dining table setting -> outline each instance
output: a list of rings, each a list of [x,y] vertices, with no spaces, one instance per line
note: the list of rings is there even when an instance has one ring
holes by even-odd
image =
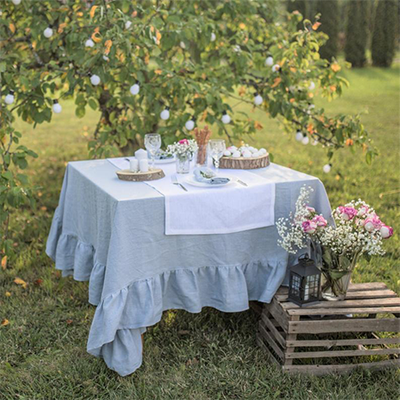
[[[69,162],[66,168],[58,206],[54,215],[47,243],[46,250],[64,276],[71,276],[78,281],[88,281],[88,302],[96,307],[87,344],[87,351],[94,356],[103,358],[108,367],[122,376],[129,375],[139,368],[143,360],[142,334],[162,319],[163,310],[180,309],[197,314],[205,307],[212,307],[224,312],[240,312],[249,309],[249,301],[269,303],[280,286],[286,282],[288,268],[297,262],[297,258],[278,245],[279,236],[276,225],[279,218],[285,218],[295,211],[295,203],[304,184],[311,189],[309,205],[318,209],[328,221],[331,217],[330,203],[322,182],[317,178],[281,165],[270,162],[267,150],[245,145],[227,147],[224,139],[212,139],[208,130],[196,131],[196,139],[184,139],[162,150],[162,137],[157,134],[146,135],[144,142],[146,149],[138,149],[133,156]]]

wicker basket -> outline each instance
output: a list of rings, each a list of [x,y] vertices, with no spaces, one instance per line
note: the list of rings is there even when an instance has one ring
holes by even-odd
[[[270,164],[269,155],[268,153],[262,156],[246,158],[244,157],[233,158],[231,157],[223,157],[220,159],[220,163],[219,167],[222,169],[255,169],[267,167]]]

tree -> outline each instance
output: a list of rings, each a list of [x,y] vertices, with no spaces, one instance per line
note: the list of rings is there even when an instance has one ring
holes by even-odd
[[[352,0],[347,5],[347,15],[346,38],[345,51],[346,61],[350,62],[353,67],[363,67],[366,62],[366,48],[368,40],[368,2],[363,0]]]
[[[339,4],[338,0],[319,0],[316,2],[315,9],[316,13],[320,13],[321,31],[328,35],[329,39],[327,41],[320,49],[320,54],[322,58],[330,60],[337,56],[338,48],[339,20],[340,15]]]
[[[381,67],[390,67],[394,58],[397,29],[398,15],[397,17],[398,8],[396,0],[386,0],[384,1],[380,0],[378,3],[375,15],[375,20],[371,46],[371,50],[373,65]]]
[[[15,130],[13,122],[18,117],[34,125],[49,122],[67,99],[75,100],[77,117],[82,117],[87,107],[97,110],[99,117],[89,148],[90,157],[107,157],[119,154],[122,148],[143,146],[143,136],[150,131],[162,134],[164,146],[191,135],[184,123],[194,116],[198,125],[207,124],[230,141],[259,130],[261,125],[245,113],[231,107],[232,102],[254,104],[254,92],[259,93],[265,100],[260,107],[272,117],[280,119],[285,130],[292,133],[299,129],[326,149],[329,159],[340,148],[360,146],[370,162],[376,151],[372,146],[358,116],[329,116],[313,105],[313,85],[324,97],[333,98],[341,94],[347,82],[339,73],[341,67],[338,63],[321,60],[318,51],[324,35],[317,32],[318,25],[306,20],[301,31],[296,30],[302,16],[296,12],[279,17],[276,1],[252,0],[237,0],[225,1],[209,0],[178,2],[171,0],[111,1],[59,0],[23,1],[17,6],[8,1],[0,16],[0,98],[14,90],[14,104],[0,103],[0,195],[1,251],[6,254],[12,251],[12,240],[7,237],[10,212],[28,201],[35,201],[26,178],[21,172],[27,165],[27,159],[36,154],[18,143],[22,133]],[[230,114],[232,122],[226,126],[220,119],[225,112]],[[162,121],[160,114],[168,106],[171,118]],[[265,60],[273,57],[273,67]]]

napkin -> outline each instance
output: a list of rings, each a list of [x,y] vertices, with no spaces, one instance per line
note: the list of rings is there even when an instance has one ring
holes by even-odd
[[[215,172],[212,170],[208,168],[204,167],[199,167],[194,170],[193,173],[197,181],[206,183],[211,184],[225,184],[231,181],[229,178],[221,177],[217,177]]]

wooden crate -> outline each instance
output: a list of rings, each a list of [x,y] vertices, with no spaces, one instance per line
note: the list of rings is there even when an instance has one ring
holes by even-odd
[[[334,372],[345,373],[359,367],[378,369],[394,366],[400,367],[399,357],[400,349],[400,298],[383,283],[367,283],[363,284],[351,284],[345,301],[324,301],[302,308],[287,300],[287,288],[280,288],[270,304],[264,304],[260,317],[257,341],[260,346],[265,349],[272,360],[282,367],[282,371],[290,373],[307,373],[318,375]],[[383,356],[384,360],[380,357],[375,357],[364,362],[358,361],[361,356]],[[377,336],[377,332],[388,332],[392,335]],[[252,308],[257,311],[257,304],[253,304]],[[316,360],[324,360],[321,364]],[[392,334],[397,333],[396,337]]]

